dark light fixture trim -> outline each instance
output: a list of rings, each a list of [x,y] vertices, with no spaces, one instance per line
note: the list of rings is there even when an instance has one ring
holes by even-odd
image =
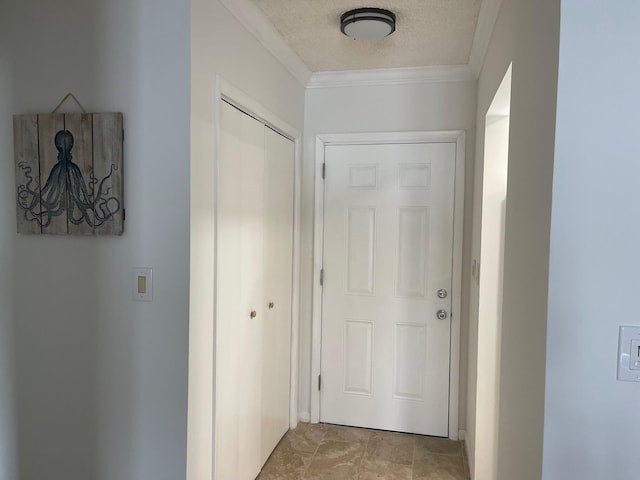
[[[396,25],[396,17],[394,13],[385,9],[373,8],[358,8],[344,13],[341,17],[341,32],[347,36],[354,38],[345,30],[350,26],[360,21],[379,22],[387,24],[389,28],[389,32],[381,38],[383,38],[391,34],[395,31]]]

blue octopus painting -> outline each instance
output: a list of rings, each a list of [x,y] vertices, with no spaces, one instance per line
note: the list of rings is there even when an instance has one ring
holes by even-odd
[[[60,130],[55,134],[54,143],[58,153],[57,162],[52,168],[43,187],[38,190],[38,182],[34,180],[31,167],[24,162],[18,163],[18,167],[23,171],[26,182],[17,188],[17,201],[20,208],[25,211],[25,219],[35,222],[42,228],[46,228],[55,216],[66,215],[70,224],[79,225],[84,223],[93,228],[98,228],[120,211],[121,205],[119,198],[110,195],[109,180],[118,166],[111,164],[108,174],[99,181],[91,172],[87,184],[79,167],[72,160],[72,151],[74,144],[73,134],[67,130]]]

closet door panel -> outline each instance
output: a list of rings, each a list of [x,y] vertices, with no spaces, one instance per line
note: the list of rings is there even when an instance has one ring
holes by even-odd
[[[221,480],[250,480],[257,476],[262,465],[261,458],[260,426],[262,421],[262,328],[264,320],[263,277],[264,206],[264,125],[223,102],[220,114],[220,139],[218,211],[217,280],[216,382],[216,479]]]
[[[295,143],[265,126],[265,233],[264,240],[265,298],[267,310],[263,331],[262,348],[263,352],[262,389],[263,419],[261,460],[265,461],[289,427],[290,379],[290,366],[292,284],[293,223]]]

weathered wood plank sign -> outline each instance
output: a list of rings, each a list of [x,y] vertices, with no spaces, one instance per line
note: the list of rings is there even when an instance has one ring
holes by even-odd
[[[123,118],[121,113],[101,113],[59,114],[14,115],[14,145],[15,157],[17,225],[18,233],[29,234],[79,234],[84,235],[107,234],[120,235],[123,231],[124,216],[122,170],[123,152]]]

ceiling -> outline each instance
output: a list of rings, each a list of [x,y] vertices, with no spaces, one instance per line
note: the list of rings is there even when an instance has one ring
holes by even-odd
[[[283,38],[286,43],[300,58],[312,72],[407,67],[465,65],[469,62],[482,0],[370,0],[366,1],[336,0],[253,0]],[[363,7],[383,8],[394,12],[397,18],[396,30],[392,35],[380,40],[353,40],[340,33],[340,17],[345,11]]]

